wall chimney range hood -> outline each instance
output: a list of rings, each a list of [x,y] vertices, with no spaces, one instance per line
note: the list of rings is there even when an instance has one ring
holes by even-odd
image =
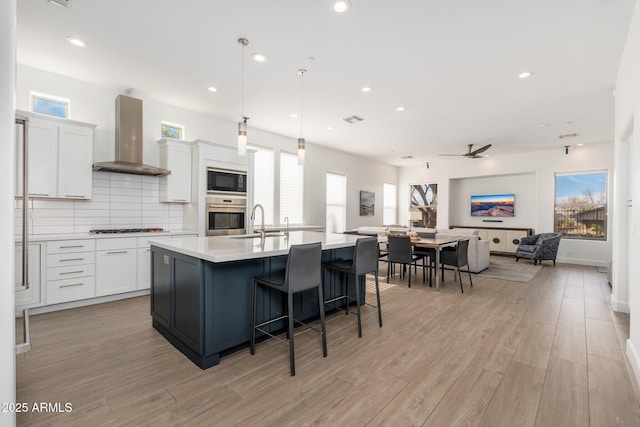
[[[123,95],[118,95],[116,99],[115,124],[115,161],[101,162],[97,162],[93,164],[93,171],[100,171],[141,175],[154,176],[162,176],[171,174],[169,170],[157,167],[146,165],[142,163],[143,142],[143,119],[142,100]]]

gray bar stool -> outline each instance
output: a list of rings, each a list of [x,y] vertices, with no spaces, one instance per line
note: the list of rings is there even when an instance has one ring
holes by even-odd
[[[294,245],[290,247],[284,274],[253,278],[252,283],[251,337],[250,346],[250,354],[255,355],[256,330],[284,342],[284,341],[261,328],[276,321],[287,319],[287,335],[289,343],[291,377],[295,375],[294,338],[294,322],[307,326],[293,317],[293,294],[316,288],[318,292],[319,307],[323,353],[323,357],[327,356],[324,304],[323,296],[321,261],[321,243]],[[287,294],[287,314],[261,323],[256,326],[257,285],[265,286]]]
[[[355,299],[349,296],[348,287],[349,277],[353,275],[355,283],[355,296],[358,325],[358,336],[362,338],[362,332],[360,306],[360,279],[365,277],[367,273],[374,273],[376,286],[377,306],[372,304],[364,303],[378,309],[379,326],[382,327],[382,320],[378,272],[378,263],[379,253],[377,237],[369,237],[365,238],[359,238],[356,242],[353,255],[353,259],[324,265],[327,270],[333,270],[348,276],[345,282],[344,295],[324,301],[326,305],[339,300],[345,300],[345,314],[348,314],[348,310],[349,302]]]

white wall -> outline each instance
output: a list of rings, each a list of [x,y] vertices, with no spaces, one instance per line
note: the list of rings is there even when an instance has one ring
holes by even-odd
[[[304,213],[305,223],[325,225],[326,172],[330,172],[346,175],[347,185],[347,205],[346,230],[362,226],[377,226],[383,224],[383,187],[384,183],[396,184],[398,179],[398,168],[345,153],[338,152],[316,145],[309,144],[307,147],[305,171],[304,198]],[[359,199],[361,190],[375,192],[375,216],[359,216]]]
[[[0,270],[0,327],[0,386],[0,403],[9,403],[16,402],[15,351],[15,324],[14,311],[15,307],[14,270],[14,248],[13,233],[14,229],[13,218],[14,202],[13,191],[15,187],[14,179],[15,103],[15,56],[16,34],[16,0],[0,1],[0,71],[0,145],[2,152],[0,159],[0,226],[0,258],[2,262]],[[15,426],[15,413],[0,411],[0,426]]]
[[[456,179],[450,181],[450,225],[489,227],[522,228],[529,228],[535,221],[536,195],[529,190],[535,188],[536,178],[535,173],[526,173],[495,177],[497,176]],[[470,196],[475,195],[485,195],[487,194],[515,194],[515,218],[490,218],[490,220],[500,220],[500,223],[492,222],[483,222],[483,218],[470,216]]]
[[[425,166],[405,167],[400,170],[399,181],[399,220],[401,224],[408,224],[409,184],[438,183],[438,228],[447,228],[451,225],[460,225],[452,222],[460,213],[451,211],[452,204],[449,198],[458,196],[452,193],[452,182],[454,192],[456,180],[465,179],[470,182],[477,178],[496,177],[490,181],[491,185],[508,187],[510,179],[515,175],[535,175],[535,181],[532,186],[512,191],[517,194],[528,193],[527,203],[531,204],[529,197],[535,197],[535,212],[530,223],[519,222],[517,226],[532,228],[537,233],[554,231],[555,173],[576,172],[600,170],[609,170],[607,191],[610,205],[612,191],[613,143],[602,143],[571,149],[568,155],[564,155],[564,149],[548,150],[508,156],[494,156],[482,159],[463,159],[451,161],[432,162],[428,170]],[[559,248],[557,261],[591,265],[606,266],[611,259],[611,237],[605,242],[563,239]],[[608,221],[608,236],[611,236],[612,222]],[[459,209],[458,204],[453,204],[454,209]],[[463,210],[468,211],[468,207],[464,205]]]
[[[621,156],[616,156],[616,167],[621,166],[619,170],[624,170],[623,164],[627,164],[632,176],[627,197],[633,200],[632,207],[626,208],[625,194],[621,194],[616,205],[617,209],[626,209],[630,219],[627,223],[619,223],[614,226],[614,237],[618,237],[627,245],[628,252],[624,254],[624,244],[616,248],[615,253],[620,256],[627,256],[629,261],[628,276],[614,273],[612,301],[615,298],[623,298],[628,288],[628,306],[630,313],[630,337],[627,342],[627,357],[633,369],[637,383],[640,385],[640,265],[637,261],[640,257],[640,187],[640,149],[638,140],[638,131],[640,127],[640,59],[640,3],[636,3],[629,34],[621,62],[616,83],[615,122],[615,134],[616,144],[625,144],[630,135],[634,135],[628,143],[628,159]],[[620,176],[621,180],[629,177]]]

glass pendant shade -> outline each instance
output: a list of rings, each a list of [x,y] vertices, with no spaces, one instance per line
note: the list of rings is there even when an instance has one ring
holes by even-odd
[[[247,129],[246,120],[238,123],[238,155],[244,156],[247,152]]]
[[[303,138],[299,138],[298,141],[298,150],[297,155],[298,161],[298,165],[303,166],[305,162],[305,139]]]

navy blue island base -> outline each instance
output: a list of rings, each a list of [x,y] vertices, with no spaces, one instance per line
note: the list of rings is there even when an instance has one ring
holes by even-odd
[[[151,311],[154,327],[176,348],[203,370],[219,363],[220,357],[250,345],[251,278],[284,271],[287,255],[281,255],[223,262],[212,262],[151,244]],[[285,313],[286,305],[281,293],[260,286],[258,290],[257,320],[274,318]],[[319,316],[316,290],[296,294],[294,317],[302,321],[315,319]],[[324,279],[325,300],[344,294],[346,276],[326,273]],[[322,263],[335,262],[352,258],[353,247],[322,250]],[[285,321],[271,324],[271,333],[285,330]],[[328,311],[344,306],[344,302],[336,302],[326,307]],[[361,289],[361,305],[365,300],[365,285]],[[355,296],[355,286],[350,284],[350,295]]]

